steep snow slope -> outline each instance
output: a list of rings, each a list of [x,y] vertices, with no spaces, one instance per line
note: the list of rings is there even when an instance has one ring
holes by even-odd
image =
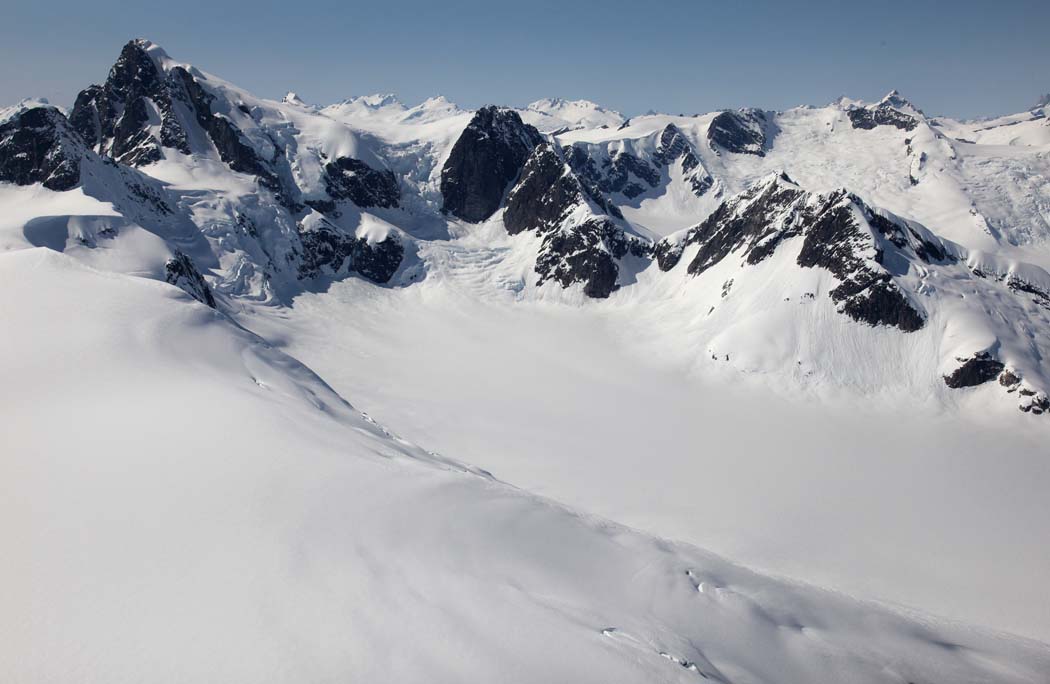
[[[7,419],[1,468],[0,527],[6,546],[19,548],[0,569],[0,668],[16,681],[53,682],[301,681],[305,680],[683,682],[701,678],[725,682],[898,681],[1041,682],[1050,665],[1047,646],[901,614],[810,588],[764,578],[688,546],[668,543],[577,514],[430,455],[388,434],[356,412],[308,369],[165,284],[92,270],[48,249],[0,254],[0,310],[8,327],[0,346],[6,364],[1,409]]]

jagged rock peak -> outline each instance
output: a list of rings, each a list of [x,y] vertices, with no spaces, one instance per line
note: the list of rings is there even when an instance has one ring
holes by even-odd
[[[136,39],[125,44],[112,68],[104,85],[92,85],[79,93],[70,116],[71,125],[96,151],[131,166],[143,166],[162,159],[161,146],[177,149],[186,154],[190,153],[186,131],[175,110],[173,101],[185,96],[168,77],[161,65],[169,59],[161,49],[145,39]],[[151,131],[152,110],[154,106],[159,111],[161,122],[158,140]]]
[[[531,230],[546,231],[556,228],[576,206],[586,202],[584,188],[580,181],[564,161],[557,148],[548,142],[543,142],[534,149],[525,164],[519,180],[509,194],[504,219],[505,228],[512,235]]]
[[[517,176],[533,149],[542,142],[542,136],[535,128],[523,122],[516,110],[487,106],[478,110],[454,145],[441,173],[441,191],[443,199],[443,211],[468,222],[476,223],[488,219],[499,207],[508,186]]]
[[[1050,93],[1046,93],[1038,98],[1034,105],[1029,109],[1031,110],[1040,109],[1046,107],[1050,107]]]
[[[696,196],[701,196],[714,185],[714,180],[703,167],[693,146],[677,126],[669,122],[661,133],[658,146],[654,155],[654,161],[667,167],[673,162],[681,159],[683,172],[687,174],[691,188]]]
[[[150,70],[146,66],[146,62],[150,63],[157,74],[162,74],[175,64],[166,50],[159,45],[148,39],[140,37],[130,40],[123,45],[120,54],[110,70],[109,77],[113,77],[115,72],[127,71],[130,67],[133,71],[141,71],[145,68],[144,74]]]
[[[278,193],[280,184],[274,171],[262,160],[230,118],[222,114],[223,108],[211,109],[218,96],[202,85],[203,76],[195,70],[174,63],[159,47],[144,39],[136,39],[124,46],[104,85],[93,85],[78,94],[70,119],[72,126],[97,152],[129,166],[145,166],[164,159],[165,149],[177,151],[185,155],[193,154],[189,140],[200,139],[202,135],[191,135],[193,129],[198,127],[211,142],[219,156],[232,170],[257,176],[264,186]],[[235,103],[220,103],[231,108]],[[155,124],[159,115],[160,127]]]
[[[20,185],[40,183],[46,188],[56,191],[70,190],[79,184],[81,160],[85,151],[82,142],[69,125],[64,115],[55,107],[34,102],[21,104],[0,122],[0,180]]]
[[[683,156],[692,155],[695,160],[692,146],[682,133],[679,128],[672,123],[668,123],[660,134],[659,143],[654,157],[661,163],[666,164]]]
[[[477,110],[467,129],[476,131],[484,135],[492,135],[506,144],[528,146],[530,151],[541,139],[535,129],[522,121],[519,114],[513,109],[488,105]]]
[[[889,92],[880,100],[879,105],[884,105],[898,109],[909,110],[913,113],[922,113],[918,108],[901,94],[898,90],[894,89]]]
[[[109,78],[142,78],[146,79],[163,78],[166,73],[175,63],[166,51],[159,45],[145,38],[137,38],[130,41],[123,46],[121,52],[109,73]]]
[[[892,126],[904,131],[911,131],[918,127],[922,113],[909,104],[905,106],[897,106],[888,104],[886,100],[879,103],[865,107],[850,107],[846,112],[854,129],[870,130],[880,126]],[[908,102],[901,99],[900,102]]]
[[[534,270],[539,276],[538,285],[552,280],[565,287],[581,282],[584,294],[593,298],[606,298],[616,289],[619,272],[618,260],[632,252],[640,256],[648,255],[649,245],[634,236],[628,236],[621,225],[609,215],[619,217],[619,212],[594,188],[581,181],[553,144],[545,142],[535,148],[526,163],[519,180],[509,195],[504,218],[505,226],[510,235],[532,230],[543,237]]]

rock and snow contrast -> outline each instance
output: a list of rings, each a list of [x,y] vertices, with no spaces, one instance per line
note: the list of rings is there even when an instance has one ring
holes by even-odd
[[[137,39],[125,45],[102,83],[84,88],[68,111],[34,99],[0,111],[0,304],[4,420],[0,512],[9,559],[0,571],[0,672],[13,681],[393,681],[1050,682],[1050,604],[1041,583],[1050,571],[1050,273],[1050,105],[981,122],[929,116],[895,91],[874,104],[844,99],[823,107],[627,117],[582,99],[464,109],[439,96],[410,107],[391,95],[358,96],[330,106],[308,104],[295,94],[267,101]]]

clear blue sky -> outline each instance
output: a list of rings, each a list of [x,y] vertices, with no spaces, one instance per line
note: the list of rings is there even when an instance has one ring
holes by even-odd
[[[1050,88],[1050,0],[962,0],[955,2],[775,2],[736,0],[497,2],[421,0],[238,2],[190,0],[158,4],[92,0],[15,0],[4,9],[0,32],[0,105],[37,95],[67,106],[81,87],[103,80],[124,41],[145,36],[164,46],[171,55],[270,98],[294,89],[308,102],[329,103],[357,94],[396,92],[409,104],[440,93],[468,108],[487,103],[521,105],[544,96],[590,99],[632,115],[651,109],[675,113],[745,106],[779,109],[801,104],[823,104],[842,94],[872,100],[895,87],[929,113],[964,117],[1021,111]]]

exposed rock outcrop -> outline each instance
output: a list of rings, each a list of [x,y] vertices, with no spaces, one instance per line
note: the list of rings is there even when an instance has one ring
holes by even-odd
[[[215,99],[185,67],[174,66],[165,71],[150,52],[156,52],[158,60],[163,53],[148,41],[140,39],[125,44],[104,85],[93,85],[79,93],[70,116],[71,125],[97,152],[129,166],[144,166],[163,159],[163,147],[191,155],[188,127],[199,126],[214,146],[221,160],[235,171],[257,176],[263,185],[276,192],[281,190],[277,175],[242,138],[241,131],[226,117],[211,111]]]
[[[444,212],[466,221],[476,223],[486,220],[499,208],[508,186],[518,175],[533,149],[543,140],[536,128],[522,122],[518,113],[512,110],[489,106],[478,110],[453,147],[441,173],[441,190]]]
[[[754,265],[771,256],[785,240],[799,236],[804,237],[795,262],[802,268],[822,268],[831,272],[840,283],[829,294],[841,313],[868,324],[895,326],[906,332],[917,330],[925,323],[923,315],[894,280],[893,275],[884,265],[889,258],[895,266],[913,261],[930,262],[954,259],[929,235],[925,235],[904,222],[891,219],[875,211],[854,195],[844,190],[818,195],[804,191],[782,173],[770,177],[721,204],[709,218],[688,232],[682,241],[663,240],[653,250],[661,270],[669,270],[677,264],[686,246],[697,244],[699,249],[687,268],[690,275],[699,275],[733,253],[741,253],[744,264]]]
[[[45,106],[33,106],[18,111],[7,120],[0,124],[0,181],[23,185],[38,183],[51,190],[64,191],[71,189],[79,184],[83,149],[82,144],[71,130],[64,116],[56,108]]]
[[[855,211],[859,209],[870,221],[874,214],[859,199],[841,190],[823,198],[816,209],[811,226],[806,226],[806,236],[797,260],[802,267],[822,267],[832,272],[841,284],[830,292],[831,298],[840,305],[840,311],[854,319],[874,325],[886,325],[895,326],[906,332],[917,331],[925,322],[923,316],[881,265],[884,253],[883,247],[873,243],[873,235],[858,222]],[[876,251],[873,265],[864,253],[874,246]],[[909,246],[906,241],[901,245],[890,243],[903,252]],[[881,225],[888,227],[894,224],[884,220]],[[895,236],[904,232],[897,230]]]
[[[188,256],[180,251],[176,251],[172,257],[165,265],[165,281],[178,287],[200,302],[212,308],[217,308],[212,291],[199,271]]]
[[[563,148],[566,160],[576,175],[603,194],[621,193],[630,200],[645,192],[647,188],[654,188],[660,183],[660,173],[647,162],[627,152],[622,152],[603,159],[600,167],[582,146],[568,145]]]
[[[754,264],[771,254],[781,240],[796,234],[801,227],[780,220],[784,214],[790,214],[807,194],[793,183],[783,174],[771,180],[753,187],[736,199],[722,203],[709,218],[692,230],[684,244],[698,243],[701,247],[687,268],[690,275],[698,275],[724,258],[731,252],[743,247],[745,263]],[[671,255],[664,259],[670,264]]]
[[[683,170],[695,195],[701,196],[710,189],[714,181],[703,167],[697,154],[692,145],[674,124],[668,124],[661,133],[659,145],[653,159],[662,165],[669,166],[680,158]]]
[[[1016,386],[1021,382],[1021,378],[1015,373],[1012,370],[1006,369],[1000,375],[998,379],[1001,386],[1008,388],[1008,391],[1012,391],[1016,390]]]
[[[724,111],[715,116],[709,126],[707,136],[712,145],[728,152],[764,156],[766,148],[771,142],[771,123],[766,113],[760,109],[729,110]]]
[[[379,241],[369,242],[366,238],[349,235],[326,221],[311,229],[299,231],[303,251],[299,267],[299,278],[308,279],[324,274],[337,275],[346,267],[347,272],[354,272],[373,282],[381,284],[389,282],[403,261],[404,247],[394,233]]]
[[[104,85],[93,85],[79,93],[70,116],[71,124],[96,152],[109,156],[126,165],[142,166],[162,159],[161,145],[189,154],[190,150],[186,132],[174,109],[173,101],[182,95],[177,85],[160,70],[149,53],[150,43],[142,39],[131,41],[124,46]],[[153,136],[151,130],[155,115],[160,119],[159,138]]]
[[[374,169],[362,161],[348,157],[341,157],[325,165],[326,192],[334,200],[349,200],[359,207],[364,208],[380,207],[385,208],[397,207],[400,199],[400,188],[397,178],[391,171]]]
[[[1020,396],[1019,408],[1022,412],[1040,415],[1050,411],[1050,397],[1044,392],[1024,389],[1019,392]]]
[[[1004,369],[1004,364],[994,358],[987,352],[978,352],[968,359],[957,359],[964,363],[949,375],[944,376],[944,381],[947,386],[954,389],[975,386],[989,382],[996,379]]]
[[[596,153],[585,145],[568,145],[563,148],[564,157],[576,175],[587,184],[606,194],[621,194],[629,200],[637,197],[650,189],[658,187],[663,179],[662,170],[681,160],[683,172],[694,194],[701,196],[711,188],[714,182],[703,166],[693,146],[674,124],[668,124],[659,134],[655,148],[648,160],[624,150],[618,150],[606,156],[603,150],[598,156],[598,161],[591,155]]]
[[[880,104],[872,107],[850,109],[847,113],[853,128],[857,129],[870,130],[880,126],[892,126],[901,130],[908,131],[914,130],[918,126],[919,122],[916,118],[885,104]]]
[[[579,179],[554,146],[546,143],[536,148],[525,165],[519,181],[509,195],[503,222],[511,235],[533,230],[543,237],[535,268],[540,277],[539,284],[552,279],[565,287],[582,282],[584,294],[594,298],[606,298],[616,289],[619,270],[618,261],[630,251],[643,255],[649,246],[636,237],[627,235],[620,224],[608,214],[609,203]]]

